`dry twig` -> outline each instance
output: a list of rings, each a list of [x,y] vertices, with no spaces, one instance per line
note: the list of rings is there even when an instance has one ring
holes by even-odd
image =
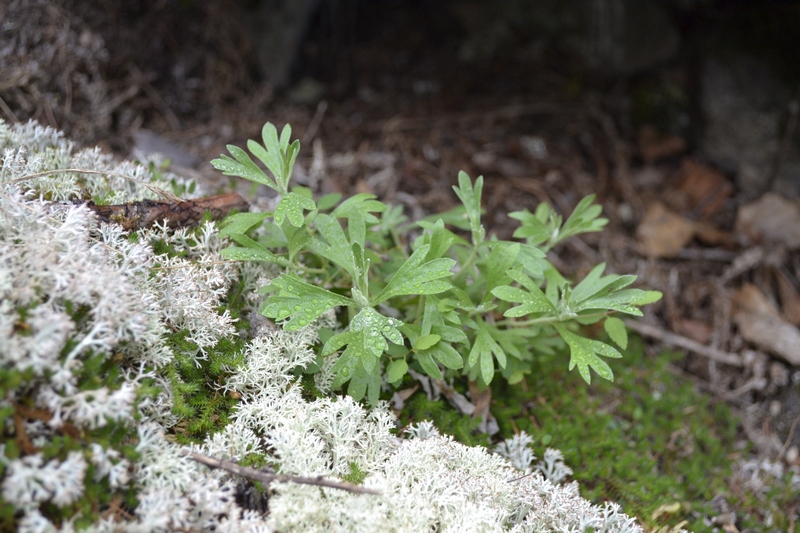
[[[320,477],[306,477],[269,473],[256,470],[252,468],[241,466],[231,461],[212,458],[189,450],[184,450],[185,454],[195,461],[211,468],[218,468],[251,480],[268,484],[274,481],[281,482],[288,482],[332,488],[360,494],[368,494],[381,495],[381,491],[358,486],[352,483],[329,480]]]
[[[712,360],[734,366],[742,367],[743,363],[741,357],[737,354],[727,352],[704,345],[686,337],[679,335],[645,323],[629,320],[625,320],[626,326],[632,330],[642,335],[653,338],[670,345],[680,347]]]

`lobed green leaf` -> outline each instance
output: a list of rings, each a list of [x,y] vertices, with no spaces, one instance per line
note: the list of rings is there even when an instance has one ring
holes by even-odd
[[[318,214],[314,222],[318,234],[307,244],[310,250],[326,258],[347,272],[353,279],[357,278],[355,259],[352,250],[351,244],[348,240],[341,225],[335,217],[325,214]]]
[[[525,274],[517,270],[509,270],[507,275],[526,289],[506,285],[497,287],[491,291],[494,296],[501,300],[513,303],[521,304],[504,312],[504,316],[509,317],[519,317],[534,313],[555,313],[555,308],[544,292],[542,292],[533,280]]]
[[[262,221],[272,214],[269,212],[257,212],[255,213],[247,212],[230,215],[224,220],[222,228],[219,233],[220,237],[224,237],[235,234],[244,234],[252,228],[262,223]]]
[[[452,275],[450,270],[457,263],[453,260],[448,258],[440,258],[424,262],[430,248],[429,244],[425,245],[415,251],[398,270],[371,304],[375,305],[395,296],[415,294],[416,295],[435,294],[448,290],[451,286],[450,282],[441,280]]]
[[[283,223],[284,218],[288,219],[290,224],[295,227],[302,227],[304,220],[304,211],[312,211],[316,209],[316,204],[311,199],[294,192],[290,192],[282,198],[277,207],[274,214],[274,220],[279,225]]]
[[[577,366],[580,374],[587,383],[591,383],[590,368],[606,380],[613,381],[613,372],[606,362],[598,356],[602,355],[611,358],[622,358],[621,353],[611,346],[600,341],[585,338],[571,332],[562,325],[555,325],[556,330],[569,347],[570,351],[569,371]]]
[[[217,170],[221,171],[224,175],[241,177],[257,183],[262,184],[274,190],[278,190],[277,184],[271,179],[256,165],[245,151],[234,145],[227,145],[227,149],[234,156],[232,158],[226,155],[221,155],[220,158],[212,160],[212,164]]]
[[[278,320],[290,319],[283,325],[286,330],[294,330],[307,325],[317,318],[326,311],[336,306],[354,306],[355,302],[351,299],[308,283],[294,276],[288,274],[284,274],[271,282],[270,288],[278,288],[278,293],[270,297],[262,307],[261,312],[265,316]]]

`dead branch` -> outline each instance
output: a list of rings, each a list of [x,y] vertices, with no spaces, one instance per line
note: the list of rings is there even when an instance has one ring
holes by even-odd
[[[99,206],[90,201],[84,204],[97,214],[101,221],[117,223],[127,230],[136,230],[145,228],[165,219],[169,227],[174,228],[194,225],[201,221],[205,212],[210,212],[212,219],[221,219],[233,210],[245,211],[249,206],[248,202],[237,193],[228,193],[199,199],[174,202],[159,202],[148,200],[117,205],[105,205]]]
[[[288,482],[332,488],[360,494],[368,494],[381,495],[381,491],[358,486],[352,483],[329,480],[320,477],[306,477],[269,473],[256,470],[252,468],[241,466],[234,462],[210,457],[185,449],[183,453],[195,461],[211,468],[218,468],[251,480],[268,484],[274,481],[281,482]]]
[[[727,352],[704,345],[688,338],[645,323],[630,320],[626,320],[625,323],[627,327],[636,332],[647,337],[653,338],[670,345],[680,347],[712,360],[734,366],[742,367],[743,363],[741,357],[737,354]]]

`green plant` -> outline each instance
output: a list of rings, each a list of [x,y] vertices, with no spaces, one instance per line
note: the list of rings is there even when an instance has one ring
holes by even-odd
[[[227,146],[232,157],[223,155],[211,163],[226,175],[239,176],[275,189],[282,197],[274,212],[232,214],[220,233],[238,244],[221,252],[229,259],[267,261],[284,268],[284,272],[261,290],[269,295],[260,312],[291,330],[306,326],[331,308],[339,308],[344,330],[328,335],[320,354],[323,358],[341,352],[333,367],[335,388],[348,383],[348,394],[359,400],[366,394],[372,404],[377,401],[384,374],[388,383],[398,384],[411,366],[438,380],[447,375],[464,375],[485,389],[498,371],[512,384],[532,371],[538,354],[550,354],[566,345],[570,352],[570,370],[576,366],[586,383],[591,381],[590,368],[603,378],[613,379],[613,372],[601,357],[620,358],[620,352],[609,344],[582,336],[580,326],[602,321],[613,342],[624,348],[628,340],[624,325],[612,312],[641,316],[639,306],[659,300],[661,293],[630,288],[636,276],[604,274],[605,264],[598,265],[574,287],[546,258],[545,253],[564,239],[583,233],[600,231],[606,223],[592,196],[582,199],[566,222],[548,205],[541,203],[533,213],[525,211],[510,214],[522,224],[513,235],[523,242],[506,241],[487,236],[481,222],[482,176],[473,181],[462,171],[454,190],[464,206],[415,222],[408,222],[399,207],[389,207],[368,194],[357,194],[341,202],[341,195],[327,195],[314,202],[308,189],[288,187],[300,142],[290,142],[291,129],[288,125],[280,132],[269,122],[262,129],[263,145],[249,139],[248,149],[273,175],[267,175],[242,148]],[[415,235],[409,251],[404,242]],[[453,231],[469,232],[469,240]]]

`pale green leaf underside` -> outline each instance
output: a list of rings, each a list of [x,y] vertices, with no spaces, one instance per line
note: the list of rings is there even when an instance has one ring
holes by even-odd
[[[439,368],[439,367],[428,352],[420,352],[416,354],[416,359],[427,375],[435,379],[441,380],[443,377]]]
[[[419,337],[413,344],[413,348],[417,350],[425,350],[432,347],[436,344],[441,340],[441,336],[436,334],[427,334]]]
[[[626,326],[622,320],[616,317],[607,317],[604,323],[604,328],[611,339],[614,342],[624,350],[627,348],[628,338]]]
[[[484,383],[488,385],[492,380],[494,373],[494,364],[493,355],[497,357],[498,363],[503,369],[506,365],[506,355],[498,343],[494,340],[486,329],[481,328],[478,332],[468,357],[468,363],[470,367],[480,364],[480,373]]]

